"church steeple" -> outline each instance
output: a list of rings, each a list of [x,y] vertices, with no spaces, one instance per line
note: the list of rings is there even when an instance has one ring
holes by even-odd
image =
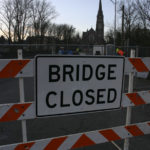
[[[96,38],[97,44],[104,44],[104,19],[102,7],[102,3],[101,0],[99,2],[99,8],[97,16],[96,31]]]
[[[99,2],[99,9],[98,14],[103,13],[102,10],[102,4],[101,0]]]
[[[97,5],[99,5],[97,17],[96,28],[96,29],[95,31],[92,27],[91,29],[86,31],[87,32],[83,32],[83,36],[82,39],[85,43],[92,44],[103,45],[104,43],[104,19],[102,7],[102,0],[99,0],[99,4]]]

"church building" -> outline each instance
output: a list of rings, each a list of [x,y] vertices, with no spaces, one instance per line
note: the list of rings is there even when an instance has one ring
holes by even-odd
[[[82,39],[84,43],[89,44],[103,45],[104,43],[104,19],[102,7],[102,3],[101,0],[99,2],[99,8],[97,16],[96,29],[95,31],[92,27],[91,29],[86,31],[87,32],[83,32],[83,36]]]

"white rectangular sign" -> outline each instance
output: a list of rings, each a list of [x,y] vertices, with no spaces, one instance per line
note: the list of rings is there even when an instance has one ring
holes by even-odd
[[[111,57],[89,56],[44,56],[42,55],[35,58],[35,82],[36,94],[35,92],[36,98],[36,113],[38,117],[47,116],[82,113],[95,111],[112,109],[119,108],[121,104],[122,91],[124,70],[124,57]]]

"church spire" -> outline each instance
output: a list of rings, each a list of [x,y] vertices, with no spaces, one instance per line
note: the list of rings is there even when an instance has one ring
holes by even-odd
[[[101,0],[99,2],[99,9],[98,14],[102,12],[102,4]]]
[[[97,44],[103,44],[104,42],[104,19],[102,7],[102,2],[103,1],[99,0],[99,8],[97,16],[96,31],[96,38]]]

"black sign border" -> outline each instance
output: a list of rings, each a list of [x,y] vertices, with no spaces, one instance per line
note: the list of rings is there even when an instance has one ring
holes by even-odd
[[[61,116],[76,115],[90,113],[94,113],[98,112],[109,111],[116,110],[121,108],[122,97],[123,95],[124,79],[125,63],[125,57],[117,56],[100,56],[84,55],[86,56],[77,55],[73,56],[75,55],[44,55],[40,54],[42,55],[36,55],[34,61],[35,59],[34,64],[34,88],[35,86],[34,94],[35,92],[34,97],[34,99],[36,108],[35,108],[36,113],[36,117],[40,118],[49,117],[59,117]],[[42,58],[40,57],[52,58],[50,57],[56,58],[57,56],[57,58],[61,57],[66,58],[70,57],[75,58],[104,58],[123,59],[123,65],[122,84],[121,95],[120,106],[117,108],[107,109],[95,110],[89,111],[79,112],[67,113],[61,114],[45,115],[38,115],[38,107],[37,92],[38,94],[37,87],[38,83],[37,82],[37,64],[38,58]]]

